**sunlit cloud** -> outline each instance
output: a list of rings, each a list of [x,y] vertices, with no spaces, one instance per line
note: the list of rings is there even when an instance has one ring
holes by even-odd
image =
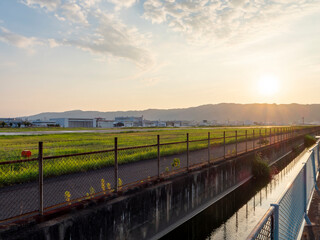
[[[253,33],[264,31],[283,23],[289,20],[293,17],[302,16],[309,12],[319,8],[319,1],[310,1],[304,0],[294,1],[278,1],[256,0],[250,1],[246,0],[216,1],[201,0],[187,1],[163,0],[146,0],[144,3],[144,18],[155,24],[166,24],[172,31],[179,32],[185,35],[190,42],[196,42],[200,43],[207,42],[230,41],[244,41],[251,37]]]
[[[26,37],[12,32],[5,28],[0,26],[0,41],[4,42],[13,46],[20,48],[32,50],[30,49],[38,45],[44,45],[44,42],[34,37]]]
[[[57,9],[60,5],[61,4],[61,0],[24,0],[23,3],[30,7],[38,7],[47,9],[49,11],[53,11]]]
[[[122,8],[127,8],[132,7],[136,2],[137,4],[138,0],[108,0],[108,2],[113,3],[115,6],[115,10],[120,10]]]
[[[54,16],[59,20],[70,24],[70,34],[65,34],[55,39],[48,40],[50,47],[56,47],[60,45],[64,45],[73,46],[86,51],[103,56],[120,58],[129,60],[141,67],[149,67],[154,63],[154,59],[151,53],[145,48],[150,34],[143,34],[135,27],[128,26],[121,21],[121,19],[117,18],[115,13],[108,11],[104,11],[97,7],[101,0],[85,0],[81,1],[71,0],[62,2],[57,0],[50,2],[51,1],[26,0],[24,3],[31,7],[38,7],[47,9],[48,11],[52,11]],[[115,5],[115,12],[122,8],[128,8],[135,4],[136,0],[125,1],[109,0],[109,2]],[[78,24],[79,28],[74,28],[72,24]]]

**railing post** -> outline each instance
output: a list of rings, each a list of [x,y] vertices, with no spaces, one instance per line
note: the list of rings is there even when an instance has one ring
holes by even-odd
[[[274,207],[274,216],[273,214],[274,218],[273,231],[273,238],[270,239],[277,240],[279,239],[279,205],[277,204],[272,204],[270,205]]]
[[[158,165],[157,163],[158,167],[158,178],[160,178],[160,135],[157,135],[157,161]]]
[[[265,128],[265,135],[264,137],[267,141],[267,128]]]
[[[115,170],[114,174],[115,180],[114,178],[115,182],[115,192],[118,192],[118,144],[117,137],[115,137],[114,140],[114,151],[115,165],[114,170]]]
[[[208,163],[210,163],[210,132],[208,132]]]
[[[245,130],[245,142],[246,146],[245,144],[246,148],[245,150],[247,153],[247,130]]]
[[[189,172],[189,133],[187,133],[187,141],[186,139],[187,147],[187,169]]]
[[[306,167],[307,161],[304,165],[303,169],[304,173],[303,176],[304,174],[304,182],[303,186],[304,192],[304,211],[306,215],[307,211],[308,200],[307,185],[307,171]]]
[[[271,131],[272,129],[270,127],[269,136],[269,140],[270,144],[268,145],[271,145],[272,138],[271,135]]]
[[[39,214],[42,215],[43,215],[44,206],[43,201],[43,142],[39,142],[38,151],[38,159],[39,177]]]
[[[224,130],[223,139],[223,143],[224,155],[224,159],[226,159],[226,135]]]
[[[253,151],[255,148],[255,132],[253,128]]]
[[[237,133],[237,129],[235,132],[235,151],[236,149],[235,153],[236,157],[238,152],[237,149],[238,151],[238,146],[237,141],[238,143],[237,139],[238,141],[237,136],[238,138]]]
[[[260,147],[262,147],[262,143],[261,145],[262,141],[262,137],[261,128],[259,130],[259,135]]]

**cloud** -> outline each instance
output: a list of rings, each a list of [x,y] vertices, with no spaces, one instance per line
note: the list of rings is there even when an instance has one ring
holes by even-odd
[[[100,11],[96,12],[96,16],[100,23],[95,32],[96,33],[78,39],[70,40],[65,40],[64,43],[69,45],[76,46],[81,49],[97,54],[117,57],[131,60],[140,66],[143,67],[149,66],[153,64],[153,59],[151,55],[147,50],[141,46],[148,41],[145,35],[139,33],[136,28],[130,28],[123,24],[120,20],[116,18],[112,15],[105,14]]]
[[[154,61],[150,52],[145,48],[149,40],[148,34],[141,34],[137,28],[125,25],[117,16],[117,11],[122,8],[129,8],[139,0],[107,0],[115,5],[115,12],[109,12],[100,6],[102,0],[66,0],[62,1],[54,0],[50,1],[30,0],[25,0],[26,4],[31,7],[36,7],[45,8],[53,13],[50,13],[59,20],[64,22],[71,26],[71,30],[60,38],[64,40],[52,39],[45,40],[50,47],[56,47],[62,45],[74,46],[85,51],[88,51],[99,56],[99,59],[112,56],[118,58],[129,60],[144,68],[152,65]],[[72,26],[76,23],[76,27]],[[52,2],[50,5],[48,2]]]
[[[75,3],[66,3],[61,6],[61,10],[63,15],[65,19],[69,20],[70,22],[77,23],[81,23],[85,25],[89,24],[88,23],[85,11],[77,4]]]
[[[24,0],[23,3],[31,7],[38,6],[41,8],[44,8],[48,10],[49,11],[53,11],[57,9],[61,3],[61,0]]]
[[[40,40],[34,37],[27,37],[14,33],[3,27],[0,27],[0,41],[2,41],[19,48],[27,49],[31,50],[34,46],[39,45],[43,45],[44,43]]]
[[[82,0],[80,3],[81,5],[85,7],[90,7],[88,8],[95,6],[102,1],[100,0]]]
[[[146,0],[143,5],[144,9],[144,18],[156,24],[165,24],[175,32],[179,32],[185,35],[190,42],[198,42],[239,41],[246,39],[256,32],[260,32],[268,30],[285,22],[314,10],[316,6],[319,10],[319,1],[301,0],[280,0],[276,1],[262,0],[228,0],[230,1],[220,0],[216,1],[202,0],[174,1],[176,0]]]
[[[122,8],[128,8],[132,6],[139,1],[137,0],[108,0],[108,2],[113,3],[115,6],[115,10],[120,10]]]

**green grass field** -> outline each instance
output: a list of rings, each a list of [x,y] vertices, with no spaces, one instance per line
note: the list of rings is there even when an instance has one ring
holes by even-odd
[[[208,132],[210,132],[210,138],[220,138],[211,140],[211,144],[218,144],[223,142],[223,134],[226,130],[226,143],[235,142],[235,132],[237,129],[238,135],[238,141],[244,140],[245,131],[248,130],[248,139],[253,138],[253,129],[255,132],[255,137],[259,136],[261,131],[262,136],[270,133],[270,128],[235,128],[203,129],[192,128],[188,129],[166,130],[151,130],[147,132],[136,132],[133,130],[121,133],[78,133],[35,135],[5,136],[0,136],[0,162],[17,160],[22,159],[21,154],[21,150],[30,150],[33,158],[38,156],[38,142],[42,140],[44,147],[44,156],[53,156],[80,153],[110,149],[114,149],[114,138],[118,137],[118,148],[149,145],[157,143],[157,135],[160,134],[160,143],[169,143],[182,141],[186,141],[186,133],[189,133],[189,140],[197,140],[204,139],[204,141],[190,143],[190,151],[207,147]],[[75,172],[81,172],[112,165],[114,164],[114,152],[108,153],[100,153],[80,156],[59,158],[51,160],[44,161],[44,177],[60,175]],[[32,162],[20,163],[6,165],[0,165],[0,184],[5,185],[24,182],[37,179],[38,171],[38,166],[36,161]],[[157,147],[149,147],[141,149],[134,149],[119,151],[119,164],[154,158],[157,156]],[[185,152],[187,144],[174,144],[160,147],[161,156],[165,156]]]

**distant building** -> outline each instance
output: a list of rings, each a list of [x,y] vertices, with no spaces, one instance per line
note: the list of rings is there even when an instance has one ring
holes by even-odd
[[[51,127],[59,125],[54,121],[48,121],[34,120],[36,121],[32,121],[31,123],[33,126],[40,127],[48,127],[52,126]]]
[[[99,128],[111,128],[116,127],[114,126],[115,122],[114,120],[107,120],[103,118],[97,118],[96,121],[96,127]]]
[[[143,125],[143,116],[139,117],[135,117],[132,116],[128,117],[116,117],[115,120],[116,123],[120,123],[124,124],[124,127],[142,127]]]
[[[143,120],[143,127],[166,127],[166,122],[158,121]]]
[[[58,123],[61,127],[70,128],[92,128],[96,127],[96,121],[95,119],[85,118],[53,118],[49,120],[51,121],[49,122],[54,121],[57,125]]]
[[[181,127],[182,126],[182,122],[180,121],[167,121],[166,124],[167,127]]]

